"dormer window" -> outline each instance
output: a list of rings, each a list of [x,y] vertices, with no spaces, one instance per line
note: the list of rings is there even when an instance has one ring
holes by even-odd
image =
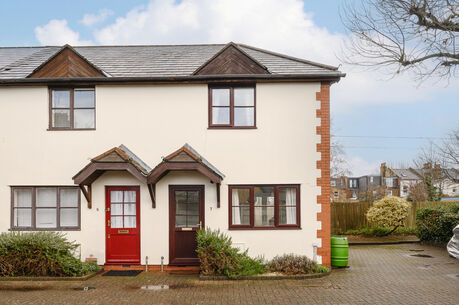
[[[246,87],[236,86],[221,86],[217,87],[209,87],[209,128],[256,128],[255,109],[255,87],[253,86]]]
[[[57,88],[55,89],[50,89],[50,109],[49,130],[82,130],[95,129],[95,95],[94,88]]]

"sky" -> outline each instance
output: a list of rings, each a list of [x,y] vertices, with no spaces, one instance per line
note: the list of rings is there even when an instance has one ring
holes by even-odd
[[[63,0],[20,0],[12,1],[0,0],[0,46],[62,45],[66,43],[73,45],[156,44],[222,43],[232,41],[242,43],[322,63],[338,66],[347,76],[331,87],[332,132],[344,148],[349,168],[354,176],[377,173],[381,162],[395,165],[404,164],[410,165],[419,152],[420,148],[432,142],[439,143],[448,132],[459,127],[459,79],[452,79],[448,83],[436,80],[429,80],[419,84],[412,75],[406,74],[391,77],[380,71],[366,71],[342,63],[339,58],[347,34],[341,23],[339,12],[344,0],[139,0],[81,0],[77,1]]]

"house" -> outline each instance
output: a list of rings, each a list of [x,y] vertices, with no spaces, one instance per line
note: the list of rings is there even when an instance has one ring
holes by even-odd
[[[81,245],[81,259],[96,260],[100,264],[146,265],[160,265],[163,257],[166,266],[198,265],[195,235],[199,228],[209,227],[229,234],[237,246],[249,250],[249,255],[263,255],[268,259],[283,253],[303,254],[313,258],[317,246],[317,261],[330,266],[330,184],[329,170],[330,121],[329,86],[344,76],[337,68],[241,44],[229,43],[225,45],[107,46],[73,47],[0,47],[0,123],[1,127],[0,196],[3,208],[0,218],[0,231],[61,231]]]
[[[366,175],[359,177],[349,177],[345,176],[335,177],[331,177],[331,201],[338,202],[343,202],[359,200],[362,201],[372,201],[379,198],[384,196],[381,177],[377,175]],[[383,194],[381,197],[381,191]]]

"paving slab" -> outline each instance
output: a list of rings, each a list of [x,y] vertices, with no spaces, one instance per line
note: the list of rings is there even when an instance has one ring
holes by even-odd
[[[412,244],[396,244],[392,245],[358,245],[350,247],[350,267],[333,271],[331,275],[323,278],[299,280],[229,281],[200,281],[198,275],[171,275],[149,272],[143,272],[135,277],[108,277],[96,276],[76,286],[61,287],[69,284],[56,282],[54,287],[38,290],[19,290],[3,289],[0,282],[0,304],[178,304],[336,304],[456,304],[459,297],[459,260],[449,257],[446,250],[426,245]],[[412,256],[416,254],[423,254],[423,256]]]

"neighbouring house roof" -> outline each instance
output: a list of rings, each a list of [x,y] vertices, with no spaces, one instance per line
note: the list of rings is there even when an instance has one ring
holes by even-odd
[[[105,77],[100,77],[98,81],[109,81],[123,78],[138,80],[145,78],[202,79],[209,75],[197,75],[202,69],[226,49],[230,48],[241,56],[246,56],[248,61],[253,63],[253,71],[245,76],[265,78],[302,78],[338,80],[345,75],[335,67],[321,64],[265,50],[242,44],[230,43],[228,44],[183,45],[154,45],[132,46],[89,46],[75,47],[65,46],[21,47],[0,47],[0,83],[15,83],[27,81],[31,82],[36,80],[27,79],[31,74],[55,56],[65,48],[70,49],[92,66],[103,73]],[[235,75],[224,75],[220,77],[230,77]]]
[[[423,178],[420,175],[409,169],[396,169],[390,168],[391,171],[399,178],[405,180],[420,180]]]

